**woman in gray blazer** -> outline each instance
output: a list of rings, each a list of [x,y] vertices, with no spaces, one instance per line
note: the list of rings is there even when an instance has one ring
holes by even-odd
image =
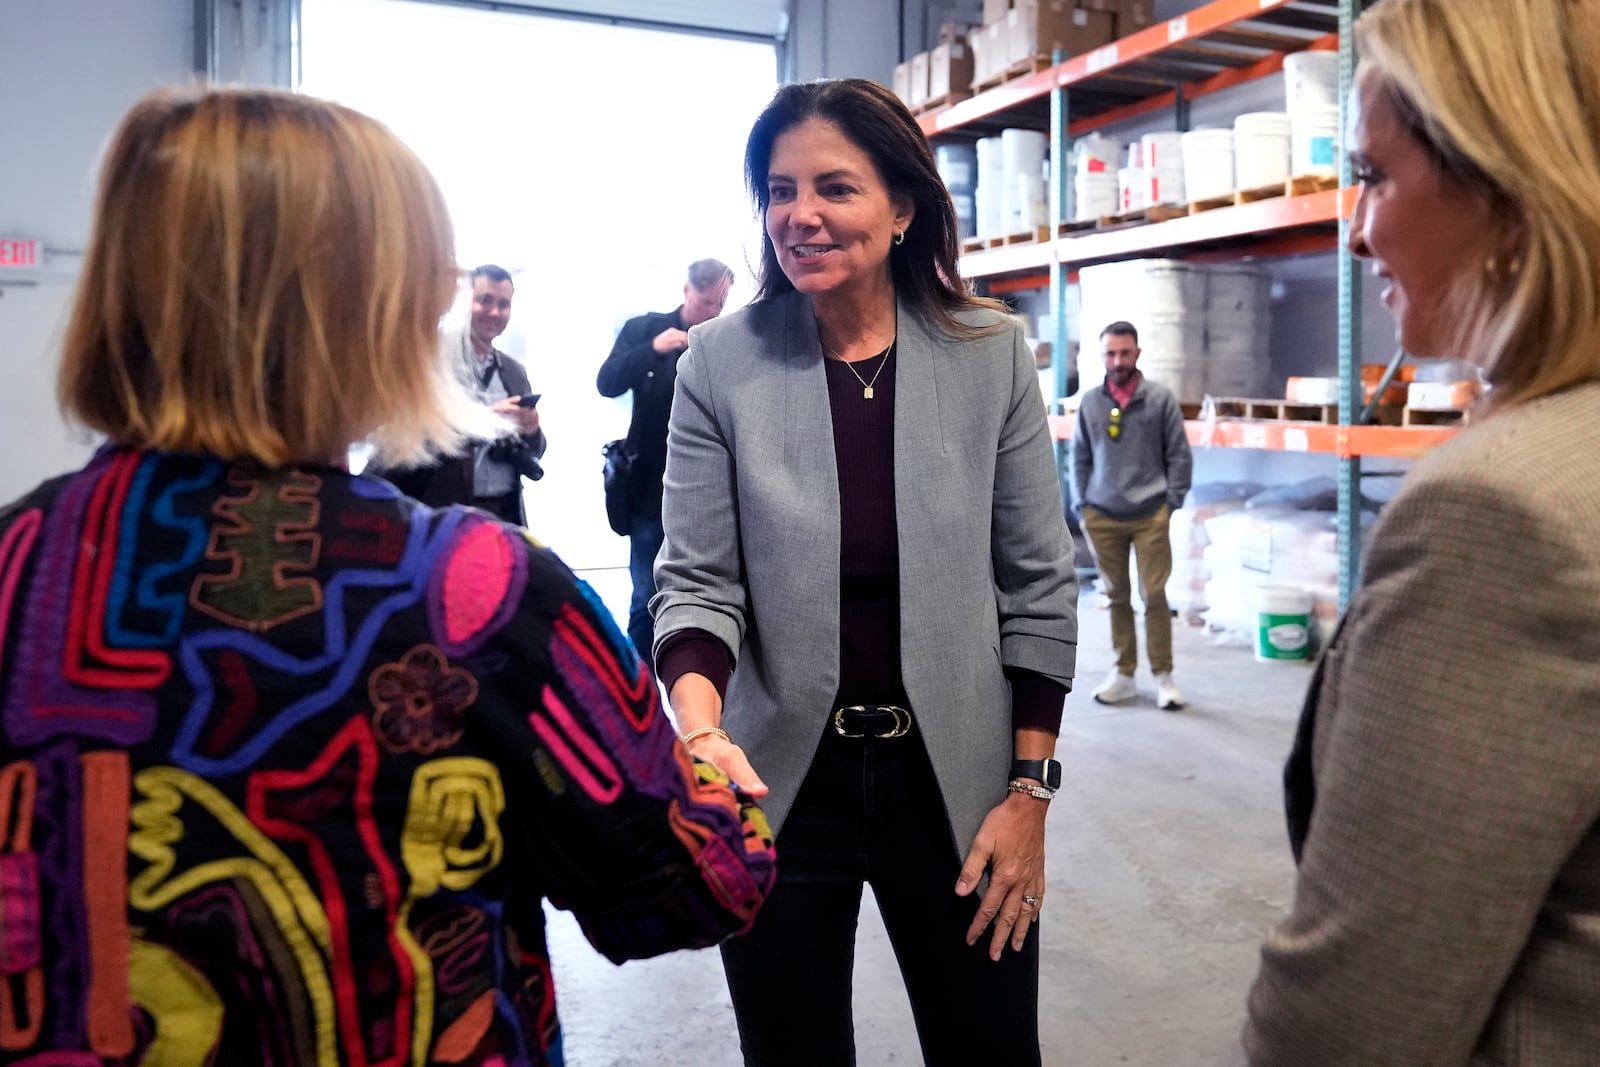
[[[779,884],[750,934],[723,947],[746,1064],[852,1064],[851,967],[862,885],[872,885],[906,982],[927,1062],[1037,1064],[1038,920],[1044,892],[1044,817],[1060,772],[1052,755],[1076,651],[1076,578],[1042,398],[1022,332],[991,302],[972,299],[958,276],[956,217],[926,141],[902,103],[870,81],[833,81],[783,87],[755,124],[746,150],[747,181],[766,225],[759,293],[751,307],[692,329],[671,416],[664,500],[665,543],[657,561],[656,654],[686,744],[760,797],[779,837]]]
[[[1266,938],[1244,1038],[1250,1062],[1261,1067],[1576,1067],[1600,1063],[1600,436],[1600,7],[1593,0],[1384,0],[1357,24],[1361,57],[1346,138],[1362,186],[1348,232],[1352,251],[1372,261],[1405,349],[1417,356],[1470,356],[1492,384],[1485,417],[1417,464],[1375,528],[1361,588],[1318,670],[1287,773],[1290,831],[1300,868],[1291,914]]]

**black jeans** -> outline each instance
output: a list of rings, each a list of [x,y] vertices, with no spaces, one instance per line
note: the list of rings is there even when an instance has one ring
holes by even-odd
[[[627,628],[629,637],[641,659],[654,671],[653,648],[654,625],[649,608],[650,600],[656,591],[653,570],[654,563],[664,540],[663,519],[658,515],[635,515],[630,518],[630,571],[632,590]]]
[[[907,988],[925,1063],[936,1067],[999,1064],[1035,1067],[1040,1063],[1038,1032],[1039,933],[1036,924],[1020,954],[1007,947],[999,963],[988,958],[989,930],[970,948],[964,938],[980,896],[957,897],[953,889],[961,866],[933,771],[918,731],[894,740],[845,739],[830,724],[778,839],[778,881],[750,932],[721,946],[746,1067],[849,1067],[856,1063],[852,1019],[852,968],[862,885],[871,884]]]

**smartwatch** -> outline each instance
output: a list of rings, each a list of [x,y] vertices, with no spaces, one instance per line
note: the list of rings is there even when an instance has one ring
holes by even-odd
[[[1019,778],[1034,779],[1042,782],[1045,788],[1053,791],[1061,788],[1062,776],[1062,765],[1053,758],[1038,760],[1013,760],[1010,769],[1010,777],[1014,779]]]

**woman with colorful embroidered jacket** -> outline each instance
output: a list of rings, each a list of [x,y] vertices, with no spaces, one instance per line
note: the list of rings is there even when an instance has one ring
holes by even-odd
[[[773,879],[773,850],[762,812],[677,742],[648,675],[600,606],[558,559],[513,528],[464,507],[434,512],[342,467],[348,444],[370,434],[379,454],[397,461],[450,450],[468,433],[496,433],[436,359],[436,327],[456,284],[452,231],[439,190],[421,163],[380,123],[305,96],[255,90],[160,91],[133,107],[110,146],[58,384],[64,412],[109,440],[84,469],[52,480],[0,511],[0,1042],[9,1056],[76,1054],[92,1062],[167,1062],[180,1049],[197,1064],[560,1064],[564,1057],[543,933],[542,900],[572,909],[595,946],[614,961],[716,942],[749,926]]]

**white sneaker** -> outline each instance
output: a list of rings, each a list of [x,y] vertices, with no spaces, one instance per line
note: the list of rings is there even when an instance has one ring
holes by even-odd
[[[1092,694],[1094,700],[1103,704],[1119,704],[1135,699],[1138,694],[1133,677],[1113,669],[1104,682]]]
[[[1175,683],[1171,674],[1155,674],[1155,680],[1157,684],[1157,703],[1159,708],[1163,710],[1178,710],[1184,707],[1184,701],[1180,690]]]

